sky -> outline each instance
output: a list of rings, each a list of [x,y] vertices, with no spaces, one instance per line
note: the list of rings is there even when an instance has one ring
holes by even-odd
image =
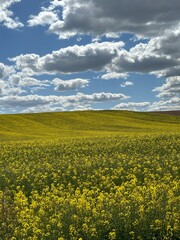
[[[0,113],[27,113],[40,112],[86,110],[101,110],[105,109],[118,110],[149,111],[180,110],[180,0],[174,0],[76,0],[0,0]]]

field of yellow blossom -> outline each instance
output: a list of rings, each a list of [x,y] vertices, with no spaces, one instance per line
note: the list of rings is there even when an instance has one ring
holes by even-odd
[[[88,111],[86,112],[56,113],[9,115],[0,115],[0,239],[5,240],[137,240],[175,240],[180,239],[180,182],[179,175],[180,153],[180,117],[171,116],[148,113],[139,113],[115,111]]]

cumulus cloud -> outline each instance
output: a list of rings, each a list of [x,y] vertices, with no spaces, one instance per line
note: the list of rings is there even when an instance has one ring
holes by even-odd
[[[125,44],[122,42],[97,42],[85,45],[79,46],[76,45],[64,48],[41,57],[36,54],[29,54],[21,55],[11,59],[10,60],[15,62],[17,67],[22,70],[28,72],[29,75],[46,73],[48,74],[65,73],[69,73],[85,71],[89,70],[96,71],[101,71],[106,70],[108,71],[101,76],[102,79],[123,78],[127,78],[129,72],[148,73],[152,73],[159,75],[159,71],[165,71],[170,68],[174,68],[180,64],[180,60],[176,57],[171,56],[163,53],[162,47],[156,47],[160,42],[159,37],[158,39],[154,39],[146,44],[141,43],[132,48],[128,51],[122,48]]]
[[[66,38],[78,34],[91,34],[96,36],[112,34],[117,34],[121,32],[129,32],[145,37],[161,35],[164,31],[166,29],[176,25],[179,21],[179,16],[180,2],[176,0],[172,2],[161,0],[157,1],[155,0],[151,0],[151,2],[142,0],[113,0],[113,4],[110,0],[63,0],[59,1],[51,1],[49,8],[53,11],[57,8],[62,8],[62,14],[57,21],[49,25],[49,31],[58,35],[62,38]]]
[[[126,81],[122,83],[121,86],[122,87],[133,86],[134,85],[133,82],[130,81]]]
[[[175,74],[180,74],[180,40],[180,22],[178,10],[180,6],[180,2],[173,0],[173,4],[163,0],[156,2],[149,2],[141,0],[128,1],[118,0],[114,0],[113,3],[108,0],[89,0],[88,2],[84,0],[65,0],[59,1],[55,0],[50,2],[49,7],[43,9],[37,17],[42,13],[48,11],[54,14],[61,8],[62,16],[58,20],[49,25],[49,31],[57,34],[61,37],[69,37],[80,33],[85,34],[91,34],[97,37],[104,34],[108,37],[117,37],[121,33],[125,32],[132,33],[149,38],[149,42],[145,44],[141,43],[130,49],[130,51],[118,48],[116,55],[112,56],[108,59],[104,50],[105,57],[101,58],[98,54],[97,61],[93,59],[94,67],[90,61],[90,56],[84,50],[84,59],[81,57],[84,63],[76,61],[76,66],[70,64],[64,55],[63,55],[61,72],[69,72],[71,67],[72,72],[83,71],[88,62],[90,70],[101,70],[103,65],[107,67],[107,72],[100,77],[106,79],[126,77],[129,72],[146,73],[153,73],[158,76],[175,76]],[[57,68],[57,63],[52,60],[55,56],[50,55],[45,58],[53,62],[44,66],[50,71]],[[73,51],[68,55],[69,60],[74,59],[77,54],[73,55]],[[141,15],[136,13],[141,11]],[[78,61],[80,59],[78,54]]]
[[[32,75],[51,74],[63,74],[76,73],[90,70],[103,72],[100,78],[105,80],[122,78],[127,79],[129,73],[149,73],[154,74],[159,77],[167,77],[166,83],[153,90],[158,93],[156,97],[165,98],[165,97],[174,98],[179,93],[179,89],[178,85],[180,73],[180,53],[179,49],[180,25],[178,27],[169,29],[164,31],[164,35],[155,37],[151,39],[146,43],[140,43],[133,47],[129,50],[123,49],[124,43],[120,41],[118,42],[94,42],[86,45],[78,46],[76,45],[60,49],[59,50],[40,57],[38,54],[31,54],[21,55],[11,59],[16,64],[16,68],[20,71],[23,76],[27,75],[29,79],[24,82],[25,86],[28,82],[31,86],[36,84],[40,86],[40,81],[33,79]],[[70,81],[56,80],[51,83],[55,85],[55,91],[75,90],[89,84],[87,83],[83,82],[71,79]],[[139,105],[133,105],[124,106],[132,110],[140,109],[144,109],[144,107]],[[126,81],[120,85],[124,87],[132,85],[132,82]],[[71,99],[69,99],[66,107],[71,105],[75,108]],[[4,66],[0,65],[0,73],[2,76]],[[89,104],[88,100],[81,99],[83,103]],[[160,105],[156,104],[154,108],[156,108]],[[176,44],[172,45],[172,40]],[[18,81],[15,77],[13,81]],[[118,107],[123,108],[123,104]]]
[[[62,80],[58,78],[54,78],[56,79],[53,79],[51,83],[56,86],[55,87],[54,90],[57,91],[61,91],[76,90],[80,88],[84,88],[88,86],[89,82],[89,80],[87,79],[82,79],[80,78],[68,80]]]
[[[42,106],[33,106],[35,107],[30,107],[26,109],[21,111],[21,113],[31,113],[46,112],[60,112],[65,110],[64,108],[60,107],[43,106]]]
[[[32,27],[34,26],[41,25],[43,26],[52,24],[52,23],[57,21],[58,19],[58,15],[56,13],[49,11],[42,11],[44,12],[40,12],[39,15],[36,16],[32,15],[31,15],[29,20],[28,21],[28,25]]]
[[[105,66],[111,62],[113,58],[117,55],[117,51],[125,45],[121,40],[120,42],[106,42],[98,43],[98,42],[85,45],[81,46],[76,45],[61,49],[57,51],[53,51],[53,52],[42,57],[36,54],[29,54],[21,55],[11,59],[10,60],[15,62],[17,67],[20,69],[27,69],[32,74],[48,73],[46,74],[64,73],[79,72],[83,71],[92,70],[96,71],[104,69]]]
[[[155,38],[151,40],[151,44],[158,53],[161,54],[167,55],[167,56],[175,58],[180,59],[179,38],[180,40],[180,21],[179,24],[177,26],[173,27],[170,29],[166,29],[166,30],[163,35]]]
[[[64,48],[41,57],[36,54],[31,54],[21,55],[11,59],[11,60],[16,62],[16,66],[24,71],[29,72],[28,75],[45,73],[49,74],[62,73],[70,73],[90,70],[95,71],[105,71],[100,78],[106,80],[116,78],[127,78],[129,73],[149,73],[154,74],[159,77],[164,77],[180,75],[180,40],[179,42],[180,34],[180,25],[177,26],[165,31],[164,35],[152,38],[146,43],[140,43],[133,47],[129,50],[123,49],[124,45],[123,41],[115,42],[94,42],[86,45],[78,46],[76,45]]]
[[[163,77],[167,77],[180,76],[180,66],[179,65],[171,68],[168,68],[162,71],[155,73],[158,75],[156,76]]]
[[[165,101],[164,100],[152,102],[153,103],[147,102],[133,102],[121,103],[117,105],[112,108],[114,110],[123,110],[140,111],[166,111],[175,110],[179,110],[180,102],[180,98],[178,97],[174,97]]]
[[[2,63],[0,63],[0,78],[4,78],[3,79],[7,77],[11,74],[15,72],[14,68],[12,66],[8,66]]]
[[[153,41],[148,42],[150,43],[145,44],[141,43],[130,49],[130,51],[124,50],[126,49],[119,50],[118,54],[113,60],[108,70],[114,72],[128,72],[149,73],[155,73],[156,71],[165,70],[171,67],[172,67],[176,66],[180,64],[180,62],[177,58],[166,55],[164,53],[160,53],[159,49],[156,48],[155,43],[158,43]]]
[[[67,96],[58,96],[54,95],[44,96],[35,95],[17,96],[4,96],[0,98],[0,107],[4,108],[3,107],[12,109],[16,109],[21,108],[25,110],[29,108],[39,108],[39,107],[60,108],[65,109],[72,106],[77,109],[77,106],[91,106],[91,104],[98,103],[102,103],[108,101],[124,100],[129,98],[129,97],[123,94],[108,93],[100,92],[102,93],[85,94],[79,93],[75,95]]]
[[[129,97],[125,95],[120,93],[118,94],[112,93],[108,93],[102,92],[100,93],[94,93],[90,95],[86,95],[86,94],[79,93],[76,95],[72,96],[68,96],[67,98],[69,103],[83,102],[90,103],[94,103],[110,101],[121,100],[128,99]]]
[[[180,40],[179,42],[180,36],[180,24],[177,24],[179,25],[173,28],[169,29],[168,28],[162,36],[151,39],[149,43],[148,44],[151,51],[160,56],[164,56],[171,61],[172,65],[166,65],[166,60],[164,63],[164,69],[155,71],[154,73],[158,76],[160,77],[164,77],[179,76],[180,74]]]
[[[130,110],[137,111],[141,111],[148,110],[146,109],[150,106],[150,102],[130,102],[126,103],[121,103],[117,105],[112,108],[114,110]]]
[[[3,96],[18,95],[23,93],[26,92],[19,87],[15,87],[10,85],[6,82],[2,80],[0,80],[0,95]]]
[[[35,78],[31,77],[21,77],[17,85],[20,86],[25,87],[40,86],[49,86],[49,81],[47,80],[39,80]]]
[[[111,74],[117,76],[120,74],[127,74],[132,72],[135,73],[149,73],[154,74],[159,77],[167,77],[180,75],[180,40],[179,42],[180,36],[180,24],[170,29],[166,30],[162,36],[158,36],[151,39],[146,43],[141,43],[137,44],[129,50],[123,49],[119,49],[116,56],[112,59],[111,63],[107,65],[107,75],[105,74],[101,77],[106,78],[111,78]]]
[[[24,93],[25,91],[21,89],[21,88],[11,84],[11,81],[10,83],[9,78],[15,74],[15,70],[14,67],[5,65],[2,63],[0,63],[0,94],[1,96],[10,95],[16,95]]]
[[[0,94],[1,96],[4,92],[6,85],[5,87],[5,82],[2,80],[0,80]]]
[[[157,97],[162,98],[169,98],[173,97],[180,96],[180,76],[174,76],[176,77],[171,77],[167,78],[165,83],[161,86],[160,87],[156,87],[153,91],[158,92],[158,93]]]
[[[15,29],[18,28],[23,27],[23,24],[19,21],[18,17],[14,17],[13,15],[14,15],[12,11],[10,9],[11,6],[16,3],[21,2],[21,0],[0,0],[1,9],[0,12],[0,23],[4,26],[11,29]]]
[[[24,96],[4,96],[0,98],[0,106],[9,108],[24,107],[30,107],[34,106],[43,105],[47,104],[51,102],[52,97],[45,96],[31,95],[28,95]]]
[[[62,107],[45,106],[37,106],[35,107],[31,107],[21,111],[21,113],[30,113],[47,112],[57,112],[66,111],[66,109]],[[78,103],[79,104],[72,105],[71,103],[71,107],[70,111],[80,111],[91,110],[95,110],[87,104],[86,105],[82,105]]]
[[[148,111],[166,111],[175,110],[179,110],[180,102],[180,98],[178,97],[174,97],[165,101],[163,100],[152,103],[148,109]]]
[[[16,71],[14,66],[8,66],[1,63],[0,64],[0,94],[1,96],[20,95],[29,91],[34,92],[40,89],[44,88],[48,88],[50,85],[50,81],[48,80],[39,80],[33,77],[28,76],[27,72],[26,71],[24,72],[22,71],[18,72]]]
[[[34,53],[30,54],[23,54],[10,59],[15,65],[10,67],[0,62],[0,93],[6,104],[6,106],[13,107],[10,100],[14,101],[19,107],[26,108],[30,111],[35,111],[42,109],[60,109],[91,109],[93,103],[115,100],[122,100],[128,97],[121,94],[121,96],[109,93],[95,93],[90,95],[80,94],[69,96],[48,96],[28,95],[27,99],[20,95],[26,91],[34,92],[43,88],[52,91],[52,84],[55,91],[77,90],[88,86],[90,80],[79,78],[71,79],[66,81],[59,78],[58,74],[65,74],[78,73],[86,71],[92,71],[99,72],[100,78],[105,80],[116,79],[125,79],[121,86],[122,87],[130,86],[134,84],[126,80],[131,73],[147,73],[166,79],[163,85],[152,90],[157,93],[157,97],[164,100],[151,104],[154,109],[159,107],[164,109],[171,105],[176,108],[179,95],[180,86],[179,82],[180,70],[180,20],[179,15],[180,1],[174,0],[170,2],[162,0],[157,1],[153,0],[149,1],[139,0],[115,0],[111,1],[107,0],[49,0],[49,6],[41,8],[40,12],[36,16],[31,14],[27,23],[29,27],[34,27],[40,25],[46,27],[49,32],[56,34],[61,38],[67,39],[76,35],[76,39],[83,39],[84,34],[90,35],[95,42],[85,45],[77,45],[66,47],[42,56]],[[1,7],[0,14],[0,23],[9,28],[18,28],[23,26],[19,19],[14,16],[11,9],[11,5],[19,2],[22,0],[0,0]],[[120,38],[122,33],[132,33],[134,38],[138,39],[140,43],[135,43],[129,50],[129,45],[125,46],[124,42],[118,41],[114,38]],[[132,110],[141,109],[148,109],[148,102],[136,103],[121,103],[114,108],[130,109]],[[42,80],[42,75],[54,75],[52,81]],[[117,42],[100,42],[103,40],[112,38]],[[144,37],[147,41],[140,42]],[[6,101],[9,95],[9,102]]]
[[[8,75],[5,81],[6,87],[6,91],[4,91],[2,95],[13,94],[20,95],[18,94],[27,93],[29,91],[33,93],[39,91],[37,90],[48,89],[50,86],[50,81],[48,80],[40,80],[34,77],[32,77],[22,71],[23,72],[15,72],[14,70],[14,72]]]
[[[21,54],[21,55],[14,58],[8,59],[11,61],[17,62],[16,63],[16,67],[21,70],[26,71],[29,75],[33,75],[34,72],[40,72],[41,66],[40,60],[40,56],[36,54],[24,54],[26,55]]]
[[[112,72],[108,72],[106,73],[101,76],[101,79],[107,80],[112,79],[121,79],[121,78],[125,79],[129,76],[128,75],[127,73],[122,73]]]

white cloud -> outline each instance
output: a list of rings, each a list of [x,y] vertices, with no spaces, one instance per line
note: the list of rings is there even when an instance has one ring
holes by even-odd
[[[126,81],[122,83],[121,86],[122,87],[130,86],[134,85],[133,82],[129,81]]]
[[[16,95],[20,95],[23,93],[27,93],[29,89],[31,92],[36,91],[43,87],[47,87],[46,88],[50,86],[50,81],[48,80],[39,80],[33,77],[29,77],[27,73],[26,75],[26,72],[16,72],[15,68],[12,66],[8,66],[1,63],[0,64],[0,94],[1,96]]]
[[[19,95],[23,93],[25,93],[27,92],[19,87],[10,87],[6,89],[6,91],[2,94],[4,95],[11,96],[9,95],[15,96]]]
[[[2,80],[0,80],[0,95],[4,94],[4,93],[6,86],[4,81]]]
[[[120,34],[119,33],[115,33],[111,32],[113,33],[110,32],[105,35],[107,39],[108,38],[119,38],[120,36]]]
[[[155,72],[155,74],[159,77],[167,77],[180,76],[180,65],[176,65],[178,66],[173,66],[175,67],[165,69],[162,71]]]
[[[36,16],[32,15],[30,16],[30,20],[28,20],[28,25],[31,27],[39,25],[43,25],[42,26],[53,24],[52,23],[57,21],[58,19],[58,15],[56,13],[49,11],[42,11],[44,12],[40,12],[39,15]]]
[[[112,108],[114,110],[128,110],[139,111],[143,111],[148,110],[146,109],[150,106],[150,102],[130,102],[126,103],[121,103],[117,105]]]
[[[23,113],[31,113],[46,112],[60,112],[65,110],[64,108],[60,107],[43,106],[42,106],[37,106],[33,107],[30,107],[26,109],[21,111]]]
[[[14,17],[13,15],[14,15],[12,11],[10,9],[11,6],[16,3],[21,2],[21,0],[1,0],[0,3],[1,7],[0,12],[0,23],[2,23],[2,25],[6,27],[11,29],[15,29],[18,28],[23,27],[23,24],[19,21],[18,17]]]
[[[162,56],[163,55],[165,56],[174,63],[172,66],[166,65],[166,62],[164,62],[164,69],[158,71],[158,70],[153,73],[160,77],[165,77],[180,76],[180,40],[179,42],[180,36],[180,23],[179,25],[171,29],[167,29],[165,32],[165,34],[160,37],[155,38],[150,41],[150,43],[154,52],[157,54]]]
[[[123,79],[121,78],[125,79],[129,76],[128,75],[127,73],[121,73],[113,72],[109,72],[104,74],[101,76],[101,79],[109,80],[110,79]]]
[[[40,58],[40,56],[36,54],[28,54],[22,55],[21,53],[21,55],[14,58],[8,60],[16,62],[16,67],[21,70],[25,71],[29,73],[29,75],[33,75],[34,72],[36,72],[40,71],[41,67]]]
[[[180,99],[179,97],[175,97],[173,98],[172,98],[168,100],[164,101],[163,99],[163,101],[159,101],[155,102],[152,104],[151,105],[148,109],[148,111],[164,111],[179,110],[180,103]]]
[[[11,60],[16,62],[17,67],[30,74],[28,75],[45,73],[49,74],[64,73],[72,73],[90,70],[95,71],[106,71],[100,78],[106,80],[116,78],[127,78],[129,73],[147,73],[154,74],[159,77],[162,76],[171,76],[180,75],[180,42],[178,41],[180,36],[180,24],[178,27],[166,30],[162,36],[154,37],[147,43],[140,43],[128,50],[122,49],[124,47],[124,43],[120,41],[118,42],[94,42],[90,44],[79,46],[76,45],[64,48],[41,57],[35,54],[29,54],[17,56]]]
[[[49,10],[47,11],[52,11],[56,10],[57,12],[57,7],[62,7],[63,5],[63,4],[62,0],[50,0],[49,3],[50,1],[50,5],[47,7],[42,7],[42,10],[44,11],[47,10],[45,11]]]
[[[114,110],[123,110],[140,111],[164,111],[179,110],[180,103],[180,99],[179,97],[175,97],[165,101],[157,101],[152,103],[148,102],[133,102],[121,103],[117,105],[112,108]]]
[[[10,77],[15,74],[15,70],[14,67],[5,65],[2,63],[0,63],[0,94],[1,96],[10,95],[16,95],[21,94],[26,91],[23,90],[19,87],[12,85],[11,86],[11,82],[9,80]]]
[[[43,89],[48,89],[49,86],[50,88],[50,81],[48,80],[40,80],[33,77],[28,76],[27,72],[25,71],[26,72],[21,71],[23,72],[14,72],[7,77],[6,82],[6,88],[10,89],[9,90],[8,89],[9,95],[11,91],[15,91],[12,89],[19,89],[19,91],[17,91],[17,94],[19,94],[30,91],[31,92],[33,93]],[[6,94],[4,93],[4,95],[8,95]],[[6,92],[7,94],[7,91]]]
[[[180,64],[180,61],[177,59],[159,52],[160,51],[154,47],[151,41],[149,43],[145,44],[141,43],[130,49],[130,51],[124,50],[119,50],[118,54],[113,60],[111,66],[108,66],[108,70],[114,72],[130,72],[149,73],[153,73],[156,71],[163,70]]]
[[[47,90],[47,87],[45,86],[34,86],[29,89],[32,94],[37,94],[38,91],[43,90]]]
[[[21,80],[20,80],[18,85],[24,87],[40,86],[49,86],[49,81],[47,80],[38,80],[34,78],[30,77],[23,77],[25,78],[21,78]]]
[[[16,109],[21,108],[23,112],[30,108],[36,108],[43,107],[48,108],[46,107],[53,108],[60,108],[65,109],[69,107],[77,108],[79,106],[89,107],[92,105],[90,104],[98,103],[102,103],[108,101],[124,100],[129,98],[129,97],[123,94],[106,93],[103,92],[99,93],[94,93],[90,95],[86,94],[79,93],[75,95],[67,96],[58,96],[54,95],[44,96],[35,95],[17,96],[4,96],[0,98],[0,107],[4,107],[10,109]]]
[[[44,55],[46,56],[41,57],[35,54],[31,54],[21,55],[11,59],[10,60],[15,62],[18,69],[26,70],[30,74],[37,74],[48,73],[46,74],[64,73],[79,72],[83,71],[92,70],[96,71],[104,69],[106,65],[108,65],[117,54],[118,50],[124,46],[124,43],[120,41],[121,42],[111,42],[93,43],[85,45],[79,46],[76,45],[61,49],[57,51],[54,51],[50,54]]]
[[[66,0],[56,1],[50,1],[49,10],[53,11],[62,7],[62,16],[60,16],[59,20],[49,25],[49,31],[54,33],[60,36],[60,38],[68,38],[71,36],[78,34],[91,34],[95,36],[113,34],[115,35],[121,32],[128,32],[147,37],[161,35],[165,29],[168,29],[176,25],[179,21],[179,16],[180,2],[176,0],[172,2],[161,0],[157,1],[155,0],[151,0],[151,2],[142,0],[113,0],[113,2],[108,0]]]
[[[165,83],[161,86],[160,87],[156,87],[153,91],[158,92],[158,93],[157,97],[162,98],[170,98],[178,96],[180,96],[180,76],[174,76],[176,77],[171,77],[167,78]]]
[[[6,78],[11,74],[15,72],[14,68],[11,66],[4,65],[3,63],[0,63],[0,78],[4,78],[2,79]]]
[[[89,80],[87,79],[82,79],[80,78],[68,80],[62,80],[58,78],[54,78],[56,79],[53,79],[51,83],[56,86],[55,87],[54,90],[57,91],[61,91],[76,90],[80,88],[84,88],[88,86],[89,82]]]
[[[80,93],[77,93],[79,94],[72,96],[67,96],[68,102],[73,103],[79,102],[94,103],[109,101],[122,100],[127,99],[130,97],[123,95],[125,94],[118,93],[120,94],[108,93],[100,92],[102,93],[93,93],[92,95],[88,95]]]
[[[166,30],[162,36],[155,37],[151,39],[146,43],[141,43],[137,44],[128,51],[124,49],[119,49],[117,55],[113,58],[111,62],[107,67],[108,75],[111,75],[108,73],[119,74],[125,73],[127,74],[131,72],[142,73],[149,73],[154,74],[159,77],[168,77],[173,76],[180,75],[180,40],[179,42],[180,34],[180,24],[170,29]]]
[[[0,80],[0,95],[3,96],[18,95],[19,95],[25,92],[24,90],[23,90],[19,87],[10,86],[10,84],[2,80]]]

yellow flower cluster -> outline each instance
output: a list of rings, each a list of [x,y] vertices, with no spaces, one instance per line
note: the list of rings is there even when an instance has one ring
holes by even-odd
[[[179,225],[180,217],[179,173],[178,175],[180,159],[180,136],[176,134],[169,135],[152,134],[140,136],[120,136],[116,135],[81,138],[64,138],[48,140],[48,139],[6,142],[0,144],[0,239],[15,240],[117,240],[137,239],[141,240],[162,239],[178,239],[180,235],[180,229]]]

